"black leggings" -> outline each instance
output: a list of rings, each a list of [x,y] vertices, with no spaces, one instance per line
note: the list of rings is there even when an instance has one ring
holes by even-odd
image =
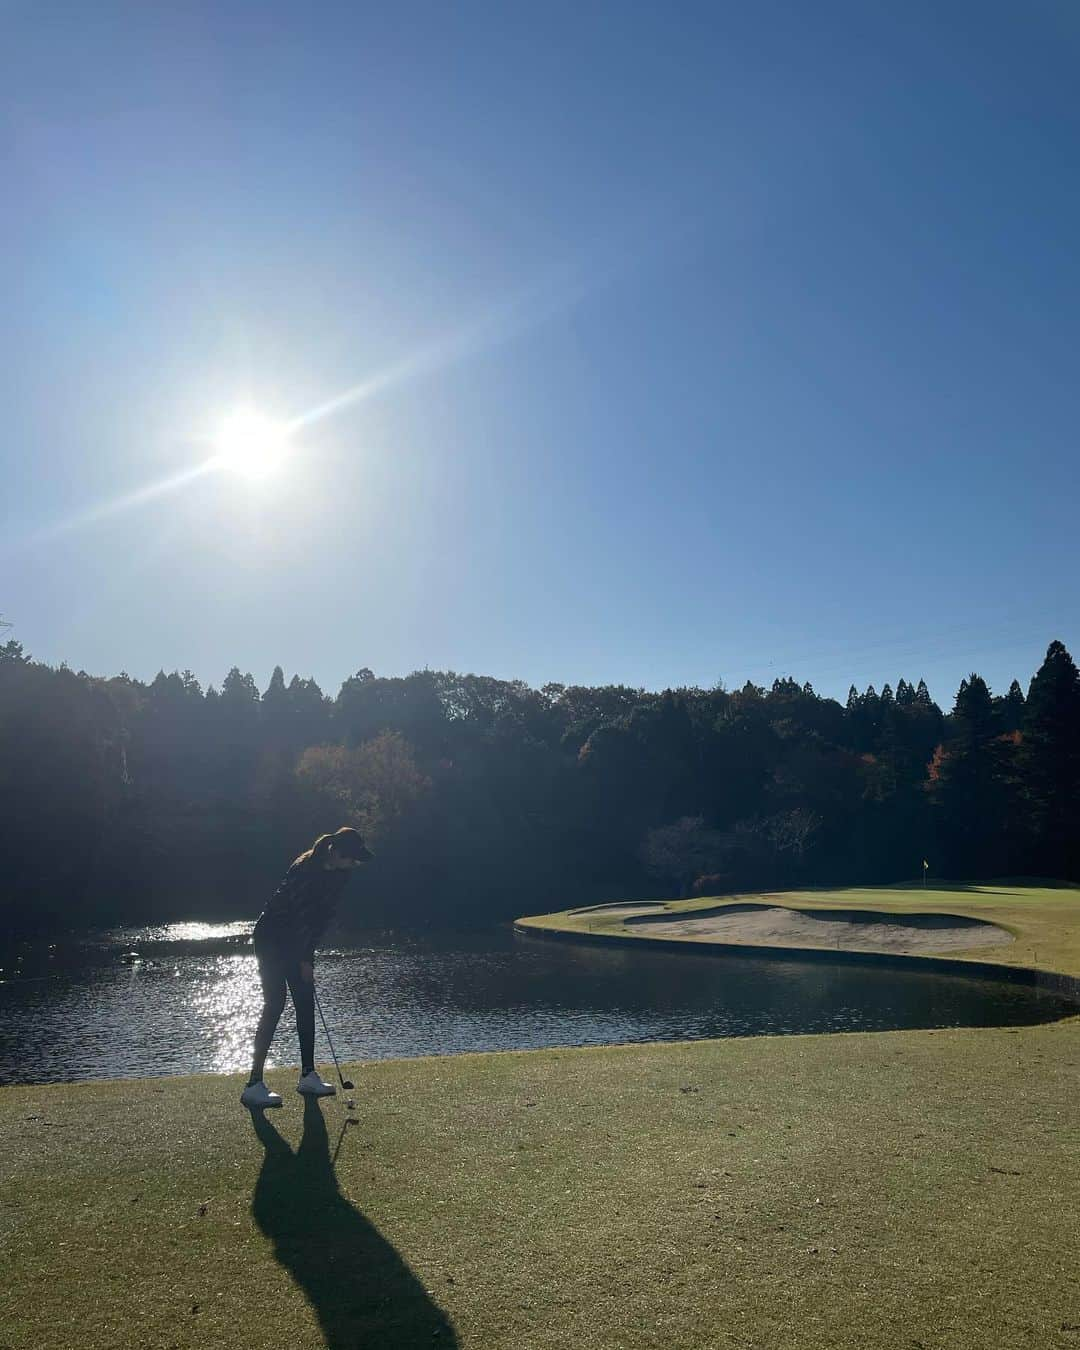
[[[263,1007],[255,1037],[255,1053],[265,1059],[285,1003],[286,989],[291,994],[295,1010],[303,1074],[314,1068],[314,1045],[315,1021],[313,983],[303,979],[300,970],[302,958],[289,951],[256,928],[254,944],[263,994]]]

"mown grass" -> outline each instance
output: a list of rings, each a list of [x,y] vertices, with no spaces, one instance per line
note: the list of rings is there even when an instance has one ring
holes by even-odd
[[[665,908],[675,916],[722,905],[753,903],[800,908],[874,910],[894,914],[934,912],[961,915],[999,924],[1014,934],[1015,942],[1006,946],[946,952],[946,959],[964,959],[998,965],[1027,967],[1080,977],[1080,888],[1058,884],[1042,885],[990,882],[982,883],[935,884],[925,889],[912,884],[874,888],[819,889],[750,893],[665,902]],[[523,927],[615,935],[629,939],[664,937],[645,924],[625,924],[622,918],[605,916],[602,910],[579,913],[566,911],[518,919]],[[681,938],[668,940],[686,942],[694,939]]]
[[[258,1132],[238,1103],[240,1078],[208,1077],[0,1089],[1,1346],[14,1350],[232,1346],[545,1348],[854,1347],[1074,1350],[1080,1345],[1080,1020],[1031,1028],[784,1037],[388,1062],[353,1067],[360,1124],[346,1130],[340,1102],[305,1110],[293,1092]]]

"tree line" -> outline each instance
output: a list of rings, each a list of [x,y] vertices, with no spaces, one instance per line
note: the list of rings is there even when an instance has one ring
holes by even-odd
[[[256,913],[291,858],[322,831],[353,822],[369,836],[378,856],[364,874],[364,912],[377,924],[470,924],[609,899],[827,884],[873,884],[920,876],[924,857],[934,876],[957,879],[1025,875],[1080,880],[1080,675],[1065,646],[1053,641],[1025,693],[1018,681],[996,696],[977,673],[962,681],[950,712],[942,713],[922,680],[850,691],[845,705],[787,677],[763,687],[664,690],[548,684],[537,690],[520,681],[424,670],[398,679],[361,669],[328,698],[314,681],[275,669],[266,688],[234,667],[218,688],[203,689],[190,671],[161,673],[147,684],[123,674],[107,678],[38,663],[11,639],[0,648],[0,858],[5,878],[1,917],[6,930],[196,916],[239,917]]]

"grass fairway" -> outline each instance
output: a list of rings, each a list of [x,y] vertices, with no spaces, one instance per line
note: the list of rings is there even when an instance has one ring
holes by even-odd
[[[258,1135],[238,1100],[238,1076],[0,1089],[0,1166],[2,1170],[0,1344],[4,1349],[247,1346],[393,1349],[422,1346],[611,1348],[817,1347],[1078,1350],[1080,1337],[1080,1020],[1032,1028],[784,1037],[388,1062],[353,1068],[361,1125],[342,1132],[340,1103],[305,1110],[292,1090]],[[292,1074],[270,1075],[291,1090]]]

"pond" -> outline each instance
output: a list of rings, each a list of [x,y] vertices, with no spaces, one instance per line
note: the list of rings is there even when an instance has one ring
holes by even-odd
[[[317,984],[340,1058],[352,1060],[511,1049],[768,1034],[1027,1024],[1054,1019],[1075,1010],[1066,999],[1023,985],[903,969],[672,953],[536,941],[504,927],[473,933],[352,932],[318,957]],[[246,1067],[261,1000],[256,968],[247,937],[251,924],[180,923],[150,928],[114,929],[28,946],[0,957],[0,1083],[35,1082],[241,1070]],[[270,1065],[298,1063],[290,1003],[274,1041]],[[317,1057],[330,1059],[319,1028]]]

